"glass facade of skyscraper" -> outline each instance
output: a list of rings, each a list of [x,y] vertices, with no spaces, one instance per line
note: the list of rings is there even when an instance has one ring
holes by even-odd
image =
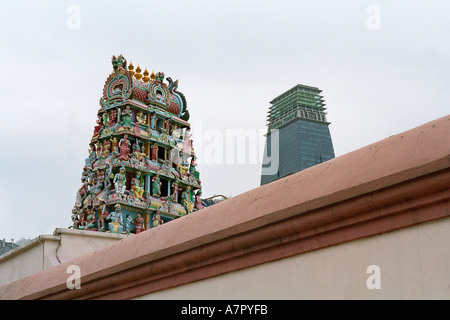
[[[261,178],[261,185],[275,180],[331,159],[335,157],[334,150],[329,129],[329,123],[326,118],[324,98],[320,95],[321,91],[317,88],[301,85],[297,85],[271,101],[271,106],[268,113],[268,129]],[[275,135],[273,130],[278,130]]]

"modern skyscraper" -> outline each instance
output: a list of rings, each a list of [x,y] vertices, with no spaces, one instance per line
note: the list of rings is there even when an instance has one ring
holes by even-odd
[[[320,89],[313,87],[298,84],[272,100],[267,117],[268,129],[261,175],[261,185],[265,184],[328,160],[335,157],[334,150],[329,129],[329,123],[326,118],[325,103]]]

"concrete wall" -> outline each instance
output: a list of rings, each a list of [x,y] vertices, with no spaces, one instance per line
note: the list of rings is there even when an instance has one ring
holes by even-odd
[[[122,235],[70,229],[60,228],[56,228],[53,235],[42,235],[25,244],[14,249],[5,254],[0,256],[0,286],[9,283],[70,260],[94,251],[98,249],[127,237],[126,235]]]
[[[280,299],[284,300],[299,299],[450,299],[450,272],[449,258],[450,238],[450,218],[444,220],[431,222],[400,230],[349,242],[334,246],[232,272],[173,288],[141,296],[135,299],[155,300],[192,299],[225,299],[229,300],[240,299],[254,299],[261,300]],[[378,266],[377,271],[371,269],[372,265]],[[373,285],[379,284],[379,288]]]
[[[0,257],[0,285],[7,284],[50,267],[54,265],[48,257],[49,254],[55,253],[60,238],[59,236],[43,235],[34,239],[30,242],[24,245],[18,247],[1,256]]]

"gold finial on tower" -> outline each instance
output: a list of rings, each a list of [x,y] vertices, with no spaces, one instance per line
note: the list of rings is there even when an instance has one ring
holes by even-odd
[[[138,65],[136,69],[135,77],[138,81],[139,80],[142,78],[141,69],[139,65]]]
[[[153,69],[152,72],[151,77],[150,75],[151,80],[155,80],[156,77]]]
[[[132,77],[135,75],[134,67],[131,61],[130,62],[130,63],[128,67],[128,69]]]
[[[149,73],[146,67],[145,70],[143,74],[145,76],[141,79],[143,79],[144,83],[148,83],[150,79],[149,76],[148,78]]]

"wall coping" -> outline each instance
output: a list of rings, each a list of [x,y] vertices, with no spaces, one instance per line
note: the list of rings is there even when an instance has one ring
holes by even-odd
[[[412,226],[420,223],[448,217],[450,197],[450,143],[448,136],[450,129],[450,116],[446,116],[388,138],[276,181],[272,182],[191,214],[122,240],[70,261],[0,287],[0,299],[128,299],[248,267],[357,239]],[[66,285],[67,277],[66,268],[72,264],[79,265],[81,272],[81,290],[69,290]]]
[[[15,248],[0,256],[0,263],[5,263],[5,261],[24,252],[24,251],[28,250],[37,245],[40,244],[42,245],[45,241],[60,241],[60,237],[56,235],[41,235]]]

